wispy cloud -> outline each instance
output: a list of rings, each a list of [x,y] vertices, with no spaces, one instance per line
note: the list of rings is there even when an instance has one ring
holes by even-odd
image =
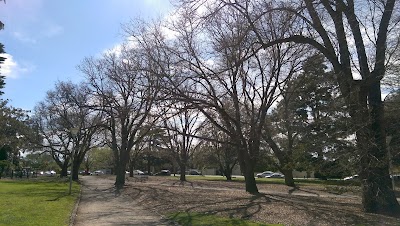
[[[31,35],[27,30],[23,32],[17,31],[12,32],[11,35],[16,39],[23,43],[28,44],[36,44],[44,39],[52,38],[62,34],[64,32],[64,28],[62,26],[55,24],[49,24],[45,25],[41,28],[36,29],[36,35]]]
[[[43,37],[51,38],[59,35],[63,33],[64,32],[64,28],[62,26],[55,24],[52,24],[48,25],[43,29],[41,33]]]
[[[11,78],[15,79],[20,77],[24,74],[28,73],[34,70],[35,70],[35,66],[31,64],[27,63],[24,63],[20,65],[17,61],[14,60],[12,55],[8,54],[0,54],[3,57],[7,59],[0,66],[0,74],[6,77],[7,78]]]
[[[24,43],[33,44],[34,44],[38,41],[37,40],[31,37],[30,36],[20,32],[14,32],[13,31],[12,36],[15,38],[20,41]]]

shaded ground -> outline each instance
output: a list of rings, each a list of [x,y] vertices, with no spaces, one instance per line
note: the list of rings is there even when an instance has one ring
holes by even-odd
[[[244,184],[236,182],[214,181],[199,181],[187,182],[183,184],[170,178],[158,177],[151,177],[146,183],[129,181],[123,191],[140,205],[148,209],[163,215],[176,212],[192,212],[211,213],[229,217],[242,218],[265,223],[278,223],[288,225],[400,225],[400,219],[361,212],[361,201],[357,195],[357,189],[351,189],[336,187],[326,189],[325,186],[302,186],[296,189],[281,185],[262,184],[258,186],[261,194],[256,196],[244,192]]]
[[[170,225],[167,221],[163,220],[163,218],[155,212],[147,210],[138,204],[136,200],[134,200],[125,194],[115,189],[113,185],[114,181],[110,178],[106,178],[93,176],[87,176],[80,178],[82,183],[82,195],[73,224],[77,226],[88,226],[92,225],[96,226],[101,225],[136,225],[140,226],[145,225],[151,225],[155,226]]]

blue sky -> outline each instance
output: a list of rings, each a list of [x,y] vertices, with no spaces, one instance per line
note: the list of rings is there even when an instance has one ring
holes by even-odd
[[[6,76],[6,85],[2,99],[10,99],[10,105],[27,110],[33,110],[34,106],[45,97],[47,91],[53,89],[56,82],[70,80],[74,82],[82,81],[83,77],[76,68],[85,57],[97,56],[106,50],[112,48],[122,42],[124,35],[121,25],[135,18],[150,19],[165,16],[172,8],[167,0],[92,0],[76,1],[54,0],[7,0],[5,4],[0,1],[0,19],[5,25],[5,29],[0,31],[0,42],[4,44],[7,60],[1,67],[1,73]]]

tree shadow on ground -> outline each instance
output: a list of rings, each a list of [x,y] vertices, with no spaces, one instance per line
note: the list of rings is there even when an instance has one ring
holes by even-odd
[[[262,219],[267,220],[263,223],[282,223],[292,225],[318,225],[322,224],[329,225],[355,225],[359,224],[368,225],[383,225],[383,223],[390,225],[392,221],[400,224],[399,219],[373,214],[367,214],[360,211],[362,205],[358,202],[349,202],[342,198],[328,198],[312,196],[311,197],[286,194],[263,194],[251,195],[235,188],[229,191],[211,187],[207,187],[203,184],[201,188],[190,186],[191,187],[174,186],[177,182],[166,184],[164,181],[162,186],[155,184],[151,184],[133,185],[129,190],[129,195],[143,205],[155,209],[162,214],[166,214],[176,212],[194,212],[208,214],[216,214],[233,218],[249,219],[259,221]]]

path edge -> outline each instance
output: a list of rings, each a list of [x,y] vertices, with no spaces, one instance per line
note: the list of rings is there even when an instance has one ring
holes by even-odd
[[[80,187],[78,196],[75,202],[74,207],[70,215],[69,224],[69,226],[73,226],[75,224],[75,220],[77,215],[78,208],[81,200],[82,194],[82,184],[79,180],[79,185]]]

